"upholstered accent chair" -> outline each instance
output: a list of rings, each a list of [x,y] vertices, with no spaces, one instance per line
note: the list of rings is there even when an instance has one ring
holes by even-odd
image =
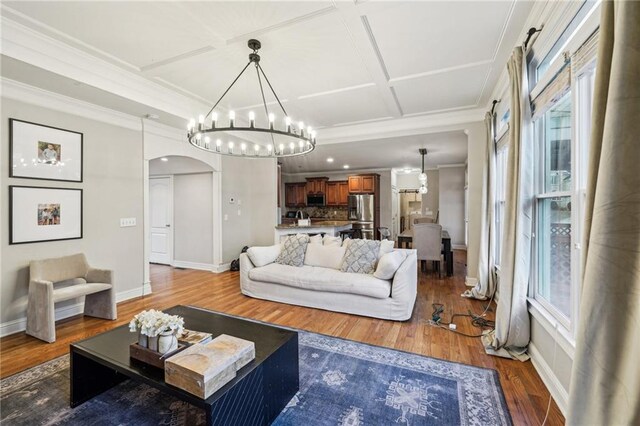
[[[27,314],[27,334],[50,343],[56,341],[55,326],[55,303],[80,297],[85,295],[84,315],[113,320],[117,318],[115,295],[113,284],[113,274],[111,270],[96,269],[89,266],[84,254],[75,254],[69,256],[32,261],[30,265],[30,277]]]
[[[423,266],[425,261],[437,262],[438,265],[439,277],[442,278],[442,271],[444,263],[444,257],[442,253],[442,225],[431,223],[416,223],[413,227],[413,239],[412,244],[413,248],[417,250],[417,259],[423,261]]]

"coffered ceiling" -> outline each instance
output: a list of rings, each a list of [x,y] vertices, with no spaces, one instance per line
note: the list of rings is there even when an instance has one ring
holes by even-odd
[[[248,61],[247,39],[257,38],[262,42],[261,63],[290,117],[307,119],[315,128],[334,128],[364,122],[389,121],[450,111],[463,111],[485,106],[512,48],[522,36],[521,30],[533,2],[524,1],[319,1],[269,2],[115,2],[4,1],[2,5],[3,17],[109,63],[201,104],[213,104]],[[260,113],[261,102],[255,73],[250,68],[220,105],[243,116],[250,110]],[[198,110],[183,113],[172,111],[175,116],[197,115]]]

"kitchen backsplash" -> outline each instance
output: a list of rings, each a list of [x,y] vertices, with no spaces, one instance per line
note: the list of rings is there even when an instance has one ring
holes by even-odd
[[[288,208],[288,211],[294,211],[301,210],[312,218],[322,218],[327,219],[346,220],[348,216],[348,210],[346,207],[327,206],[323,207],[305,207],[298,209]]]

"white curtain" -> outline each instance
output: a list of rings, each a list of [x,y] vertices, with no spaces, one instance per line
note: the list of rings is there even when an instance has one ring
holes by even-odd
[[[509,131],[510,145],[507,161],[507,175],[505,193],[505,212],[500,267],[498,282],[499,299],[496,314],[496,329],[482,337],[487,353],[495,355],[523,360],[528,359],[527,349],[530,338],[530,322],[527,306],[527,292],[529,280],[531,245],[533,189],[533,154],[531,116],[525,55],[523,47],[516,47],[507,65],[510,81],[510,107],[511,115]]]
[[[590,153],[585,214],[583,253],[583,274],[580,315],[573,366],[567,425],[640,425],[640,138],[640,1],[604,1],[602,7],[593,109]]]
[[[481,214],[481,231],[479,251],[478,272],[477,270],[478,283],[471,289],[465,291],[462,296],[481,300],[485,300],[493,296],[496,287],[494,253],[494,230],[495,186],[494,181],[496,154],[493,124],[494,119],[491,113],[487,112],[485,117],[486,135],[486,155],[483,168],[482,178],[483,178]]]

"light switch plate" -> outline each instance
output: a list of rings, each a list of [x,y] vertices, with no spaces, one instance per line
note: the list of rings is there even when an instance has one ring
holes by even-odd
[[[121,218],[120,221],[120,227],[131,227],[136,226],[136,218],[134,217],[130,218]]]

